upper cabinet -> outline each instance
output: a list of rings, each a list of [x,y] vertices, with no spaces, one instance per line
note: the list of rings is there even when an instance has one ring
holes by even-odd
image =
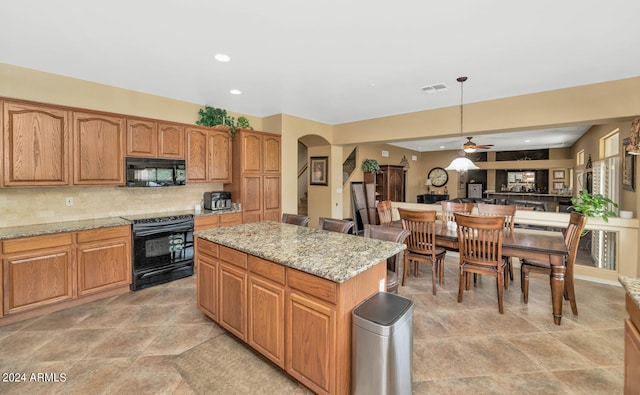
[[[231,182],[231,139],[227,131],[208,128],[196,127],[186,127],[186,138],[187,182],[208,182],[227,183]]]
[[[124,118],[94,113],[73,112],[74,159],[74,185],[124,185],[125,122]]]
[[[5,186],[58,185],[69,185],[69,112],[63,109],[37,105],[7,102],[3,102],[3,139],[4,147],[3,152],[4,174],[3,178]]]
[[[180,159],[184,159],[184,129],[182,125],[167,123],[158,123],[152,120],[144,120],[132,118],[128,118],[126,122],[126,152],[128,157],[163,158]]]

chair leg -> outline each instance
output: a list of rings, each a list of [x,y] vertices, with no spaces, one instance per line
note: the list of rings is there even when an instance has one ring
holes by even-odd
[[[444,283],[444,265],[445,261],[443,256],[442,258],[440,258],[438,263],[439,267],[440,279],[439,277],[440,283],[442,286]]]
[[[437,274],[437,270],[438,266],[436,262],[432,262],[432,290],[434,297],[436,294],[436,290]]]
[[[508,270],[506,266],[503,269],[502,274],[504,285],[504,289],[507,290],[509,285]]]
[[[527,304],[528,302],[529,279],[529,270],[528,270],[523,267],[521,267],[522,272],[521,273],[521,280],[523,293],[524,303]]]
[[[465,289],[469,291],[471,283],[470,285],[471,280],[470,273],[465,273]],[[475,272],[474,275],[475,277]]]
[[[414,275],[415,277],[419,277],[419,261],[414,261]]]
[[[503,286],[505,286],[501,283],[505,281],[505,276],[503,272],[499,272],[497,278],[497,292],[498,302],[499,312],[500,314],[504,314],[503,303]]]
[[[462,267],[460,268],[459,279],[459,286],[458,299],[458,303],[461,303],[463,298],[463,289],[465,285],[465,278],[468,278]]]
[[[511,257],[504,257],[507,263],[508,273],[509,271],[509,277],[512,282],[514,279],[512,262]]]
[[[565,278],[565,289],[564,287],[565,298],[569,300],[571,307],[573,315],[578,315],[578,311],[576,302],[575,297],[575,292],[574,288],[573,279],[571,278]]]
[[[404,286],[406,280],[410,265],[409,264],[409,257],[406,255],[405,254],[404,260],[403,271],[402,282],[402,286]]]

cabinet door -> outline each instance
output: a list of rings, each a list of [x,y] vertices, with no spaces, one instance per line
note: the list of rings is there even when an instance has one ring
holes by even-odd
[[[243,219],[243,223],[258,222],[262,220],[262,202],[263,198],[262,181],[262,176],[258,175],[253,175],[251,176],[246,176],[242,177],[242,197]]]
[[[4,255],[3,260],[3,275],[4,285],[3,289],[4,309],[4,314],[7,315],[57,303],[61,301],[72,299],[73,295],[72,266],[72,249],[71,245],[47,248],[16,254]]]
[[[78,295],[83,296],[131,284],[131,275],[132,277],[130,238],[120,238],[90,243],[83,243],[78,246],[77,253],[78,283]]]
[[[404,173],[402,169],[390,169],[388,176],[388,182],[389,198],[388,200],[399,202],[404,202]]]
[[[231,172],[231,163],[232,158],[231,141],[228,132],[224,131],[217,131],[213,130],[208,132],[208,145],[207,149],[208,165],[208,178],[210,182],[226,183],[230,183],[232,175]]]
[[[160,123],[158,126],[158,156],[161,158],[184,159],[184,146],[185,142],[184,135],[184,127],[179,125],[165,124]]]
[[[285,369],[291,375],[316,393],[333,393],[335,376],[330,369],[335,366],[335,328],[336,324],[335,311],[328,306],[302,294],[291,291],[287,299],[287,307],[286,330],[287,345]]]
[[[124,185],[124,119],[100,114],[73,112],[74,154],[74,184],[81,185]]]
[[[206,152],[207,140],[207,133],[205,130],[193,128],[188,128],[186,131],[186,144],[187,152],[186,156],[187,178],[187,182],[207,182],[207,156]]]
[[[281,141],[280,137],[272,136],[264,136],[263,141],[263,158],[264,162],[263,167],[263,173],[280,173],[281,169],[280,163],[281,145]]]
[[[198,283],[197,304],[201,311],[210,318],[215,321],[218,322],[218,264],[216,260],[207,256],[200,254],[196,254],[196,264],[198,268],[198,272],[197,279]]]
[[[126,123],[127,139],[127,156],[136,157],[143,157],[152,158],[157,156],[157,147],[158,143],[157,136],[157,126],[155,122],[135,119],[127,119]]]
[[[219,291],[220,298],[218,314],[219,319],[218,324],[228,330],[241,340],[246,342],[247,324],[247,316],[246,312],[247,300],[247,272],[239,269],[231,265],[221,262],[219,264]]]
[[[49,185],[69,185],[69,115],[67,111],[41,106],[5,102],[3,111],[4,165],[4,186]]]
[[[260,173],[262,170],[262,136],[259,134],[248,132],[243,132],[241,135],[241,141],[242,147],[241,151],[242,155],[241,161],[241,173],[249,172]]]
[[[253,347],[283,369],[284,367],[284,287],[270,282],[252,274],[249,279],[248,328],[247,343]]]
[[[264,220],[269,220],[279,222],[281,219],[280,211],[281,201],[281,195],[280,176],[270,175],[265,175],[263,178],[263,216]]]

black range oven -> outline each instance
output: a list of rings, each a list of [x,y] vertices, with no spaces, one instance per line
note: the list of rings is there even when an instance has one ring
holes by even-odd
[[[194,269],[194,262],[193,215],[184,214],[147,218],[134,218],[130,219],[133,223],[133,273],[131,289],[137,290],[193,275]]]

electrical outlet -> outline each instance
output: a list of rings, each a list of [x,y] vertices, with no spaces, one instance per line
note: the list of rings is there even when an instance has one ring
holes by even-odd
[[[65,205],[68,206],[73,206],[73,197],[66,197],[65,200]]]

